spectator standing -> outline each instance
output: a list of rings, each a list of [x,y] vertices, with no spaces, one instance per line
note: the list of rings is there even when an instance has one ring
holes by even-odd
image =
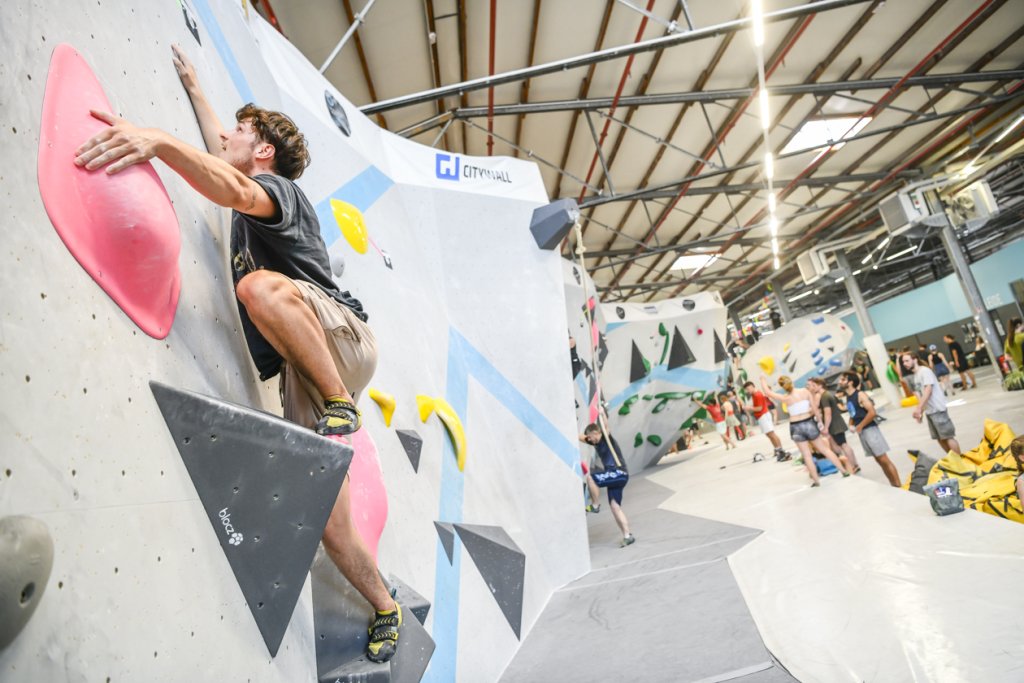
[[[943,336],[949,351],[949,360],[953,369],[957,371],[960,376],[963,390],[977,387],[977,380],[970,369],[967,358],[961,345],[957,342],[953,336],[948,334]],[[968,378],[970,381],[970,387],[968,384]]]
[[[916,356],[908,353],[902,355],[901,362],[913,372],[911,381],[919,401],[914,412],[914,419],[921,423],[923,417],[927,420],[930,434],[946,452],[953,451],[959,454],[960,448],[955,436],[955,426],[948,414],[946,397],[935,375],[929,367],[920,364]]]
[[[891,486],[899,488],[900,483],[897,469],[887,455],[889,447],[875,420],[877,416],[874,405],[867,393],[861,390],[860,376],[852,372],[843,372],[839,378],[839,390],[846,398],[850,426],[857,434],[866,455],[873,458],[882,470]]]
[[[929,345],[928,366],[930,367],[946,393],[951,395],[954,394],[950,377],[950,368],[943,354],[939,353],[936,344]]]
[[[1024,370],[1024,323],[1020,317],[1014,317],[1009,322],[1007,329],[1007,335],[1004,344],[1004,353],[1012,359],[1015,365],[1017,370]]]
[[[758,427],[764,435],[768,438],[772,445],[776,459],[781,462],[791,458],[782,447],[781,442],[774,430],[774,423],[769,400],[764,393],[757,391],[752,381],[747,381],[744,385],[744,389],[750,400],[746,407],[752,414],[757,421]]]
[[[812,453],[812,447],[831,461],[846,478],[850,473],[840,459],[829,447],[826,441],[822,436],[814,418],[812,410],[812,396],[807,389],[795,387],[789,377],[781,376],[777,381],[785,393],[781,394],[773,392],[768,388],[767,379],[762,375],[761,380],[762,392],[767,396],[778,400],[785,405],[790,416],[790,435],[803,456],[805,466],[812,481],[812,487],[820,486],[820,479]]]
[[[850,464],[855,475],[861,469],[857,461],[851,445],[847,442],[846,435],[848,428],[840,410],[839,403],[835,395],[827,389],[825,382],[822,378],[810,378],[807,387],[817,399],[824,433],[828,436],[829,444],[836,453],[842,453]]]
[[[727,429],[733,429],[737,441],[742,440],[745,438],[739,417],[739,410],[738,403],[735,399],[735,393],[730,390],[721,394],[719,398],[725,415]]]
[[[705,399],[704,403],[700,404],[707,412],[714,424],[716,432],[720,435],[727,450],[737,447],[729,437],[726,421],[721,407],[716,396],[712,394],[710,398]]]

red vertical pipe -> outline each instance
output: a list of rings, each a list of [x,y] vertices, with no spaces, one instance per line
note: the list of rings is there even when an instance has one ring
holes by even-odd
[[[497,0],[490,0],[490,16],[489,20],[490,24],[489,30],[490,34],[489,57],[489,76],[493,76],[495,72],[496,17]],[[494,90],[493,86],[488,89],[488,115],[487,122],[488,132],[487,149],[488,156],[491,156],[493,152],[493,122]]]

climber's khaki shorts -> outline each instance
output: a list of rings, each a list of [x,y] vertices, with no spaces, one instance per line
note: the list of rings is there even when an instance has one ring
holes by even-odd
[[[378,357],[377,345],[371,329],[351,309],[335,300],[314,284],[297,280],[290,281],[301,292],[304,301],[315,314],[324,330],[329,350],[346,389],[356,400],[368,384],[376,368]],[[313,427],[322,414],[323,398],[312,383],[286,362],[282,367],[281,378],[282,401],[285,419],[309,428]]]

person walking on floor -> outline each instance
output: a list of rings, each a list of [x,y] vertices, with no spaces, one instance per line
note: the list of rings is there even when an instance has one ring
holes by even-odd
[[[737,414],[736,405],[733,399],[728,392],[724,392],[719,395],[720,404],[724,412],[727,432],[732,429],[735,435],[737,441],[743,440],[744,436],[739,418]]]
[[[866,456],[873,458],[882,470],[891,486],[900,487],[899,475],[896,467],[887,454],[889,447],[876,421],[877,413],[869,395],[861,389],[861,377],[853,372],[842,372],[838,378],[839,389],[845,397],[850,426],[858,436]]]
[[[790,435],[800,451],[812,483],[812,487],[820,487],[820,479],[812,453],[812,447],[831,461],[845,478],[851,474],[822,436],[814,418],[812,407],[812,397],[808,389],[795,387],[788,376],[779,376],[778,383],[785,393],[779,394],[770,390],[766,377],[761,375],[761,389],[764,394],[779,401],[786,407],[790,417]]]
[[[592,423],[585,428],[584,433],[580,437],[580,441],[587,443],[594,447],[598,457],[604,468],[604,473],[610,473],[620,469],[628,477],[625,463],[618,445],[610,434],[606,436],[598,424]],[[625,547],[634,543],[636,539],[630,531],[628,519],[622,508],[623,491],[628,480],[621,483],[605,483],[610,510],[623,536],[620,547]],[[586,474],[587,478],[592,480],[592,474]]]
[[[949,360],[954,368],[958,373],[960,377],[963,390],[977,387],[977,381],[973,373],[970,369],[967,358],[961,345],[955,339],[953,335],[946,334],[944,338],[949,351]],[[968,378],[971,382],[968,386]]]
[[[843,454],[850,466],[853,474],[857,474],[861,469],[857,461],[852,447],[848,442],[846,436],[848,429],[839,407],[839,402],[834,394],[828,390],[824,380],[817,377],[808,380],[807,388],[816,399],[820,415],[823,433],[827,435],[830,447],[838,454]]]
[[[952,451],[960,454],[960,447],[955,437],[955,426],[948,413],[946,396],[935,375],[929,367],[921,364],[916,356],[906,353],[901,356],[901,362],[912,372],[911,381],[919,402],[915,408],[913,416],[920,423],[924,417],[927,421],[930,434],[946,452]]]

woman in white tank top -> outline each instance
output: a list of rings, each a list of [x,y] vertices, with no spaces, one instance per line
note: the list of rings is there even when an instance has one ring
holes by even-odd
[[[812,487],[820,486],[820,479],[812,454],[812,448],[830,460],[846,478],[851,473],[840,459],[831,449],[818,427],[812,411],[812,395],[806,388],[795,388],[789,376],[781,376],[777,381],[785,393],[777,393],[770,390],[766,377],[761,376],[761,386],[764,394],[782,403],[786,408],[790,418],[790,433],[802,456],[809,475],[812,480]]]

